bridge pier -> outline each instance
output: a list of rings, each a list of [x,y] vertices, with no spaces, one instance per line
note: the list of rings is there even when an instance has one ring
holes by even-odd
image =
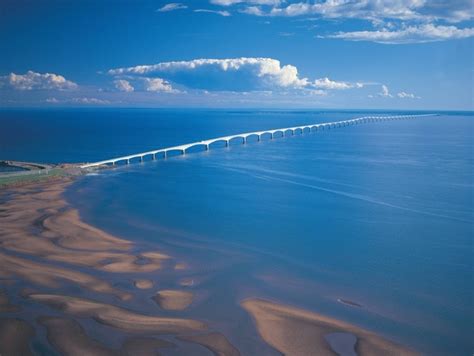
[[[225,143],[225,147],[229,147],[229,140],[226,140]]]
[[[156,160],[156,155],[154,152],[152,155],[152,160]]]
[[[126,161],[127,166],[128,165],[130,164],[130,160],[128,158]]]

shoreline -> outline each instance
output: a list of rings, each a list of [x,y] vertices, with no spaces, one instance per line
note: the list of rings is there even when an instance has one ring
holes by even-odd
[[[34,329],[46,327],[48,346],[66,355],[82,349],[94,350],[101,354],[117,353],[130,354],[130,345],[137,345],[137,338],[147,337],[148,351],[168,347],[176,347],[190,350],[204,347],[218,355],[239,355],[238,345],[233,345],[225,330],[216,330],[210,314],[204,321],[188,316],[188,311],[193,309],[194,290],[185,285],[178,286],[186,263],[158,249],[142,252],[136,252],[136,243],[108,233],[81,220],[79,212],[68,203],[63,196],[64,191],[74,182],[74,178],[61,176],[44,181],[26,183],[5,188],[1,198],[6,197],[1,206],[0,217],[0,255],[2,262],[0,269],[1,301],[9,314],[0,319],[0,340],[11,339],[10,346],[22,353],[35,337]],[[235,302],[236,306],[245,310],[253,321],[255,336],[272,349],[289,354],[298,354],[298,350],[317,347],[321,354],[334,354],[334,345],[323,338],[325,334],[344,332],[357,336],[358,343],[355,350],[361,355],[372,355],[382,350],[387,354],[415,354],[410,350],[354,325],[309,311],[255,298]],[[119,348],[93,338],[94,332],[79,324],[77,318],[85,318],[106,328],[113,334],[129,335]],[[176,289],[163,288],[150,281],[150,276],[163,272],[168,273],[176,279]],[[135,312],[133,305],[138,293],[146,293],[155,307]],[[115,281],[121,276],[131,281],[130,286],[125,289]],[[17,311],[30,312],[35,322],[23,320]],[[290,338],[294,328],[312,337]],[[21,284],[20,297],[12,295],[16,284]],[[43,305],[51,309],[55,314],[45,314]],[[275,335],[284,335],[283,341],[275,342]],[[276,325],[267,320],[280,319],[282,324]],[[11,351],[0,345],[0,353]],[[30,304],[41,306],[38,310]]]

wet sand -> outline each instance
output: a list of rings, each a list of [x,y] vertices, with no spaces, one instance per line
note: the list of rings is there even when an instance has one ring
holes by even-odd
[[[149,289],[153,287],[154,285],[153,281],[145,279],[138,279],[134,281],[134,286],[139,289]]]
[[[225,336],[219,333],[212,333],[208,334],[204,334],[178,337],[181,340],[197,343],[207,348],[212,351],[214,355],[219,356],[239,356],[240,352],[229,342]]]
[[[0,355],[20,355],[25,356],[32,355],[29,344],[34,334],[34,330],[33,327],[23,320],[11,318],[0,318]]]
[[[402,355],[418,355],[415,352],[387,340],[371,332],[345,322],[301,309],[260,299],[247,299],[241,303],[242,307],[250,313],[254,319],[258,330],[263,339],[283,354],[294,355],[334,355],[335,353],[331,346],[325,339],[326,335],[338,332],[351,333],[357,337],[356,350],[357,354],[362,356],[391,355],[395,356]]]
[[[160,306],[162,308],[168,310],[183,310],[187,308],[191,304],[193,300],[193,293],[187,291],[173,290],[162,290],[157,293],[153,298]]]
[[[44,294],[29,294],[28,299],[49,305],[73,316],[80,317],[87,317],[92,318],[100,323],[130,332],[180,333],[190,331],[198,331],[206,329],[206,325],[198,321],[187,319],[165,317],[145,315],[134,312],[130,310],[88,299],[60,295]]]
[[[0,311],[9,315],[0,317],[0,355],[33,355],[33,339],[64,355],[153,355],[165,348],[170,348],[179,354],[182,346],[187,354],[201,354],[206,349],[215,355],[239,355],[239,345],[233,345],[229,340],[228,329],[220,330],[211,309],[199,318],[188,312],[196,309],[194,292],[181,289],[199,287],[198,295],[212,295],[213,290],[205,290],[199,281],[204,277],[190,277],[193,273],[194,265],[182,257],[178,260],[159,249],[143,252],[132,242],[106,232],[81,221],[78,211],[70,207],[61,195],[72,182],[71,178],[62,177],[43,182],[31,183],[1,191],[0,222],[0,279],[3,285],[0,295]],[[355,351],[360,355],[411,355],[415,353],[375,334],[347,323],[307,311],[258,299],[247,299],[241,305],[254,319],[256,328],[252,330],[256,338],[249,342],[266,343],[279,352],[290,355],[334,355],[334,347],[324,338],[335,333],[348,333],[357,336]],[[166,288],[156,291],[155,281],[161,287],[160,272],[168,277]],[[230,305],[239,311],[238,300],[229,300]],[[98,329],[108,336],[105,340],[95,335]],[[244,327],[254,328],[248,320]],[[333,343],[342,338],[331,338]],[[152,298],[159,306],[153,305]],[[40,329],[47,332],[36,333]]]

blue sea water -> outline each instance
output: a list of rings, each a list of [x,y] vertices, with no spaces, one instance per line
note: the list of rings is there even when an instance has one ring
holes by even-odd
[[[276,139],[232,145],[156,161],[133,164],[87,176],[77,181],[67,194],[69,201],[78,208],[86,221],[130,239],[163,246],[196,267],[196,278],[205,275],[209,298],[196,313],[206,315],[213,310],[216,323],[227,323],[232,340],[243,342],[249,334],[228,322],[242,317],[236,306],[240,299],[250,296],[260,296],[295,305],[357,324],[428,354],[469,355],[474,349],[472,338],[474,330],[473,292],[473,234],[474,164],[473,147],[474,117],[472,113],[444,112],[437,116],[359,125]],[[52,162],[78,162],[93,161],[235,133],[360,117],[370,113],[356,111],[143,110],[17,110],[0,112],[0,159]],[[338,303],[337,298],[355,301],[364,307],[357,308]]]

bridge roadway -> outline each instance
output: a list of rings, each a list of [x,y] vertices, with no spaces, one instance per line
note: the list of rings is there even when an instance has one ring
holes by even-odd
[[[188,149],[198,146],[204,146],[206,150],[210,150],[210,145],[217,142],[223,142],[227,148],[233,139],[241,139],[243,144],[247,143],[247,139],[252,136],[256,136],[258,142],[266,135],[272,139],[278,137],[284,137],[289,132],[292,136],[298,132],[302,134],[306,131],[310,132],[364,123],[392,120],[410,119],[437,115],[435,114],[425,114],[421,115],[407,115],[385,116],[369,116],[347,120],[299,126],[269,130],[244,133],[210,139],[182,145],[159,149],[110,159],[92,163],[89,163],[79,166],[84,169],[110,165],[114,165],[119,162],[123,161],[128,165],[133,158],[139,158],[142,162],[146,156],[150,156],[154,161],[160,153],[165,159],[170,152],[177,151],[184,155]]]

